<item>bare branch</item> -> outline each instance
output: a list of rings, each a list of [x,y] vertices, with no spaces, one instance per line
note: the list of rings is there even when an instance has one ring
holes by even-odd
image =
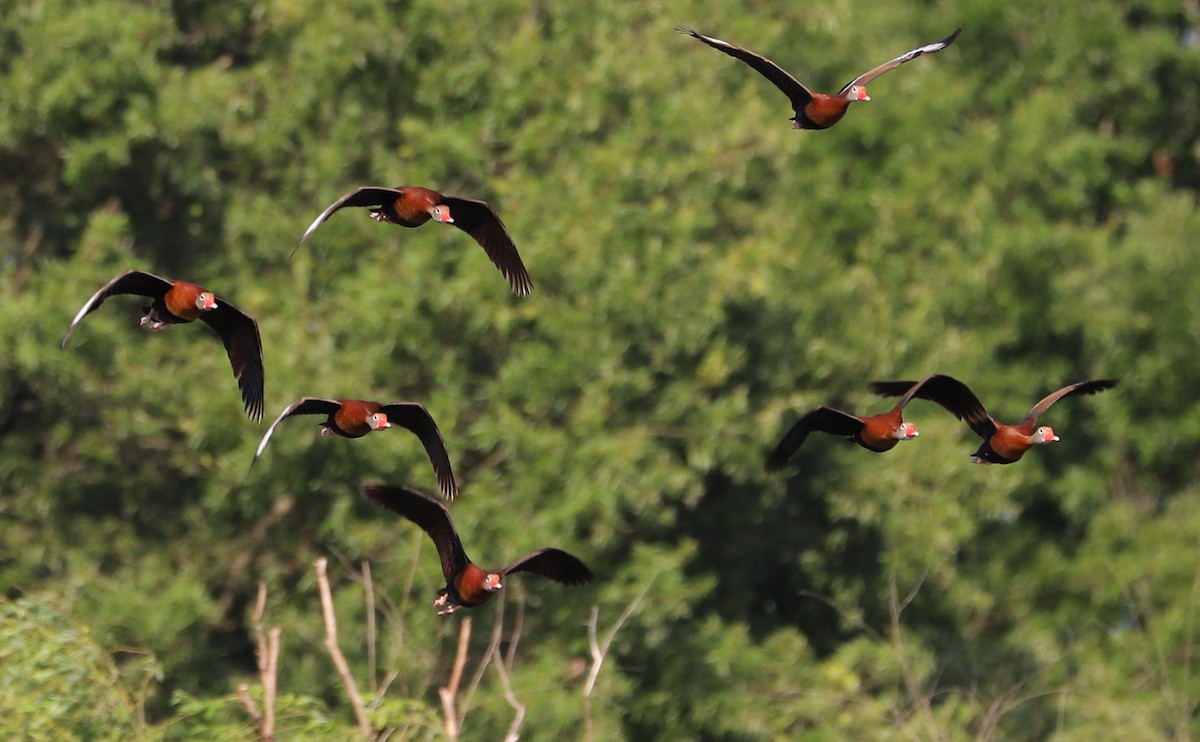
[[[926,729],[926,739],[939,741],[942,737],[932,710],[929,695],[921,685],[910,665],[908,655],[904,645],[900,622],[902,612],[914,597],[924,578],[924,574],[902,603],[898,595],[894,571],[889,577],[889,609],[891,624],[891,639],[897,654],[910,702],[915,706]]]
[[[327,558],[321,557],[314,562],[326,632],[326,647],[343,682],[355,713],[360,732],[369,740],[375,736],[368,720],[363,702],[346,660],[340,649],[337,639],[337,629],[330,586],[326,572],[327,568]]]
[[[597,632],[598,606],[593,606],[588,625],[589,639],[593,663],[584,687],[583,693],[585,697],[590,697],[605,657],[614,638],[623,625],[638,607],[658,575],[657,571],[627,606],[610,630],[603,643],[597,642]]]
[[[368,678],[372,694],[378,694],[376,648],[376,623],[374,593],[374,588],[369,560],[362,559],[362,570],[366,607]]]
[[[249,692],[249,687],[245,684],[239,685],[237,692],[240,700],[258,730],[260,739],[266,742],[274,742],[274,710],[277,682],[277,668],[281,631],[278,627],[271,629],[269,639],[264,631],[263,624],[267,602],[267,588],[265,582],[259,581],[253,623],[256,641],[256,663],[263,689],[264,712],[260,713]]]
[[[517,606],[517,617],[512,631],[510,635],[510,641],[506,657],[510,673],[514,663],[516,651],[522,634],[525,609],[525,603],[523,599],[518,601]]]
[[[460,733],[460,723],[455,707],[456,700],[466,662],[471,630],[471,617],[463,617],[460,629],[455,661],[449,682],[446,686],[439,689],[439,696],[442,702],[446,728],[446,735],[451,740],[458,740]]]
[[[268,656],[266,673],[262,677],[264,692],[264,709],[263,736],[265,740],[274,740],[275,712],[275,703],[277,695],[277,683],[278,661],[281,639],[281,628],[274,627],[269,631],[267,652]]]
[[[585,727],[584,739],[590,742],[594,739],[591,696],[601,668],[608,651],[617,633],[634,612],[658,576],[659,572],[655,572],[619,617],[610,630],[602,644],[598,639],[598,606],[592,607],[587,625],[589,647],[592,660],[592,664],[583,688],[583,707]]]
[[[505,660],[497,654],[493,663],[502,685],[504,697],[516,713],[503,742],[516,742],[519,738],[519,732],[526,710],[525,706],[518,701],[512,689],[509,677],[509,669],[505,665]],[[498,644],[493,652],[498,653]]]
[[[495,652],[500,642],[503,628],[505,608],[507,604],[507,593],[502,592],[496,609],[492,635],[483,657],[475,671],[464,695],[464,699],[461,705],[463,709],[470,707],[475,692],[478,687]],[[460,721],[465,718],[466,710],[460,710]]]
[[[255,725],[260,731],[261,736],[262,724],[263,720],[252,697],[250,696],[248,684],[242,683],[237,688],[238,697]]]

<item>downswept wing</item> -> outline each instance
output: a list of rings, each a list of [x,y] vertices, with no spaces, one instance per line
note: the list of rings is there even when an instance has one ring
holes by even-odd
[[[881,75],[915,58],[924,54],[937,52],[952,44],[963,29],[958,28],[949,36],[942,40],[928,44],[909,51],[860,75],[841,88],[837,95],[843,95],[852,87],[856,85],[866,85]]]
[[[1027,414],[1021,423],[1031,426],[1053,405],[1061,399],[1074,395],[1091,395],[1116,386],[1119,382],[1114,379],[1104,379],[1102,380],[1088,380],[1068,385],[1048,395],[1037,403]]]
[[[401,191],[395,188],[376,186],[363,186],[350,191],[328,206],[310,225],[305,231],[289,255],[289,261],[296,251],[316,230],[323,223],[334,213],[342,208],[353,207],[381,206],[400,197]]]
[[[410,487],[379,484],[363,484],[363,492],[367,497],[419,526],[433,541],[438,551],[445,580],[449,583],[468,566],[469,561],[447,509],[438,501]]]
[[[533,285],[513,240],[499,216],[485,201],[454,196],[443,196],[441,203],[449,207],[453,225],[470,235],[485,251],[491,261],[508,281],[513,292],[518,295],[528,295]]]
[[[107,284],[96,292],[82,307],[73,319],[60,344],[60,349],[65,347],[67,340],[85,316],[99,308],[106,299],[114,295],[138,295],[158,299],[162,298],[173,285],[171,281],[156,275],[141,271],[131,270],[114,278]]]
[[[705,35],[686,27],[678,27],[677,31],[691,36],[724,53],[743,62],[766,78],[788,97],[797,113],[813,99],[813,92],[781,67],[766,57],[718,38]]]
[[[433,418],[423,404],[412,402],[389,402],[380,406],[380,411],[384,413],[390,422],[397,424],[411,431],[419,438],[425,449],[437,476],[439,489],[446,498],[452,500],[457,493],[457,487],[445,443]]]
[[[589,583],[594,576],[590,569],[579,559],[568,553],[556,548],[545,548],[530,553],[499,571],[501,575],[523,572],[528,572],[542,576],[565,585],[579,585]]]
[[[766,469],[771,472],[780,470],[805,441],[810,432],[817,431],[851,439],[860,433],[864,426],[862,420],[857,417],[835,409],[823,406],[818,407],[801,417],[788,431],[774,450],[766,458]]]
[[[217,309],[201,313],[200,318],[221,337],[240,389],[246,412],[253,421],[260,422],[264,411],[264,397],[265,375],[262,356],[262,345],[258,327],[255,320],[222,297],[217,296]]]
[[[310,397],[303,397],[290,404],[269,427],[260,442],[256,451],[250,467],[252,469],[265,449],[276,428],[285,418],[296,415],[321,414],[329,415],[335,413],[341,406],[339,402],[331,399]]]

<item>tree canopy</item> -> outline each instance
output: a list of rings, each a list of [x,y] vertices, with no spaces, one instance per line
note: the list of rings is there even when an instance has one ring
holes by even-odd
[[[0,8],[0,577],[0,735],[15,738],[258,738],[244,698],[265,709],[255,624],[280,628],[275,730],[285,738],[361,739],[352,702],[328,652],[314,560],[327,557],[340,646],[364,696],[369,727],[401,738],[558,739],[996,739],[1191,738],[1200,734],[1195,643],[1198,574],[1200,267],[1200,10],[1191,2],[752,3],[676,2],[509,3],[238,0],[147,3],[2,2]],[[439,619],[430,604],[443,582],[430,539],[359,493],[366,480],[436,489],[424,449],[395,429],[354,440],[318,436],[317,417],[283,423],[254,471],[248,467],[269,421],[299,396],[421,401],[439,424],[462,489],[450,508],[472,558],[493,565],[546,545],[576,553],[597,575],[584,589],[518,574],[490,605]],[[1045,418],[1063,438],[1008,467],[971,464],[978,437],[938,406],[915,399],[904,413],[923,435],[881,456],[828,436],[812,435],[783,474],[767,474],[762,460],[797,417],[821,404],[865,415],[890,407],[866,383],[938,373],[964,380],[999,421],[1015,422],[1046,392],[1085,378],[1121,378],[1115,390],[1060,402]],[[138,298],[114,296],[57,345],[84,300],[129,268],[201,283],[258,319],[265,353],[267,421],[247,421],[221,342],[198,322],[147,335],[137,330]],[[343,209],[287,260],[302,231],[326,205],[356,185],[417,185],[489,202],[508,226],[535,285],[517,298],[469,235],[437,224],[404,230]],[[674,30],[681,24],[756,50],[823,92],[905,50],[964,28],[955,45],[890,72],[830,131],[793,132],[787,98],[748,67]],[[465,616],[473,621],[453,734],[443,705]]]

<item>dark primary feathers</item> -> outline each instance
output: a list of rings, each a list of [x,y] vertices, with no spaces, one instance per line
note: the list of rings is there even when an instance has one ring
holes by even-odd
[[[85,303],[72,320],[60,343],[60,348],[64,350],[68,339],[85,316],[98,309],[107,298],[116,295],[138,295],[157,299],[161,299],[172,286],[173,282],[153,274],[135,270],[131,270],[114,278],[110,282],[100,289]]]
[[[378,484],[365,484],[362,489],[367,497],[418,525],[434,542],[440,556],[444,578],[451,583],[470,563],[446,507],[440,502],[410,487]],[[567,585],[585,584],[593,578],[593,573],[577,558],[557,548],[545,548],[528,554],[496,572],[502,575],[519,572],[533,573]]]
[[[261,421],[264,410],[264,389],[265,375],[262,358],[262,344],[257,322],[221,296],[217,295],[218,309],[203,313],[200,318],[220,336],[228,356],[244,402],[245,409],[250,418],[256,422]]]
[[[368,483],[363,485],[364,494],[370,499],[418,525],[433,541],[440,557],[443,575],[448,583],[470,563],[446,507],[436,500],[410,487]]]
[[[853,415],[825,406],[819,406],[800,418],[787,432],[776,447],[766,458],[766,470],[772,472],[780,470],[805,441],[810,432],[818,431],[846,438],[854,438],[862,429],[864,425],[861,419]]]
[[[402,213],[398,222],[392,217],[397,215],[396,205],[403,203],[414,207],[426,199],[430,205],[441,204],[449,207],[454,226],[470,235],[485,251],[491,261],[508,281],[513,292],[519,295],[529,294],[533,285],[516,246],[499,216],[486,201],[446,195],[421,187],[394,188],[378,186],[361,186],[347,193],[331,204],[311,223],[289,255],[289,259],[302,244],[335,212],[345,207],[372,207],[372,212],[384,215],[387,221],[395,221],[403,226],[416,227],[428,220],[427,214],[420,219],[405,218]]]
[[[297,249],[306,242],[311,235],[335,212],[346,207],[363,207],[380,206],[396,199],[402,194],[396,188],[369,186],[356,188],[342,196],[327,207],[307,228],[289,255],[289,261],[293,256]]]
[[[258,446],[251,464],[251,470],[264,451],[276,428],[285,418],[302,415],[325,415],[328,419],[327,425],[337,422],[333,419],[345,405],[366,413],[375,410],[384,414],[389,422],[409,430],[420,440],[434,469],[438,480],[439,490],[447,499],[453,499],[457,493],[457,486],[445,443],[434,419],[425,406],[416,402],[397,401],[378,404],[365,402],[361,400],[340,400],[311,397],[302,397],[285,408],[265,433]]]
[[[744,63],[763,76],[788,97],[795,112],[796,128],[823,129],[833,125],[842,117],[850,99],[848,95],[856,85],[862,88],[881,75],[923,54],[938,52],[953,43],[961,31],[957,29],[945,39],[918,47],[873,68],[855,78],[840,89],[838,93],[831,95],[813,91],[769,58],[721,39],[703,34],[685,27],[676,29]],[[865,96],[854,100],[868,100]]]
[[[728,55],[743,62],[765,77],[789,98],[794,108],[799,112],[813,97],[813,92],[776,63],[766,57],[718,38],[702,34],[690,28],[680,26],[676,28],[680,33],[687,34]]]
[[[228,355],[248,416],[256,422],[261,420],[264,407],[265,372],[263,367],[261,339],[256,321],[222,296],[213,294],[217,307],[198,316],[220,337]],[[137,295],[154,299],[154,310],[167,311],[162,300],[178,285],[197,291],[201,288],[188,282],[172,281],[147,272],[131,270],[114,278],[91,297],[74,317],[60,344],[61,349],[83,318],[100,307],[107,298],[116,295]]]
[[[899,56],[873,68],[850,81],[839,90],[838,95],[842,95],[856,85],[866,85],[881,75],[921,55],[940,51],[953,43],[963,29],[958,28],[950,35],[944,39],[924,45],[909,51]]]
[[[916,397],[932,401],[942,406],[968,425],[978,435],[986,439],[996,433],[997,423],[970,389],[964,384],[950,377],[938,377],[942,380],[935,384],[928,384],[916,393]],[[1064,398],[1074,395],[1089,395],[1117,386],[1118,380],[1112,379],[1082,381],[1068,385],[1048,395],[1032,407],[1020,424],[1030,426],[1055,403]],[[900,381],[872,382],[868,388],[875,393],[887,396],[897,395],[910,382]]]

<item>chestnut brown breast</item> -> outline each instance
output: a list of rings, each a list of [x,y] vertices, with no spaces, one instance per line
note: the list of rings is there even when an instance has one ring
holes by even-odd
[[[357,400],[340,400],[341,406],[334,415],[334,423],[342,431],[352,436],[362,436],[372,431],[367,422],[367,418],[379,411],[380,407],[379,403]]]
[[[863,445],[873,450],[881,452],[891,450],[900,442],[895,436],[895,432],[902,422],[902,410],[898,409],[893,410],[863,419],[864,426],[859,436]]]
[[[1003,458],[1013,461],[1019,460],[1032,446],[1030,438],[1033,430],[1026,430],[1025,426],[998,424],[995,433],[988,439],[988,444],[994,453]]]
[[[468,563],[465,568],[453,578],[453,588],[457,593],[458,602],[465,607],[472,607],[484,604],[491,598],[492,594],[484,589],[483,585],[486,573],[473,563]]]
[[[843,118],[848,109],[850,101],[846,98],[831,96],[815,92],[812,99],[804,108],[804,115],[812,123],[821,128],[831,127]]]
[[[432,218],[428,211],[443,200],[443,195],[426,187],[404,187],[401,196],[397,198],[393,205],[394,210],[404,221],[416,226],[423,224]]]
[[[205,289],[196,284],[184,281],[174,281],[172,286],[163,297],[163,302],[169,312],[177,317],[186,321],[193,321],[199,318],[203,312],[196,305],[198,297]]]

